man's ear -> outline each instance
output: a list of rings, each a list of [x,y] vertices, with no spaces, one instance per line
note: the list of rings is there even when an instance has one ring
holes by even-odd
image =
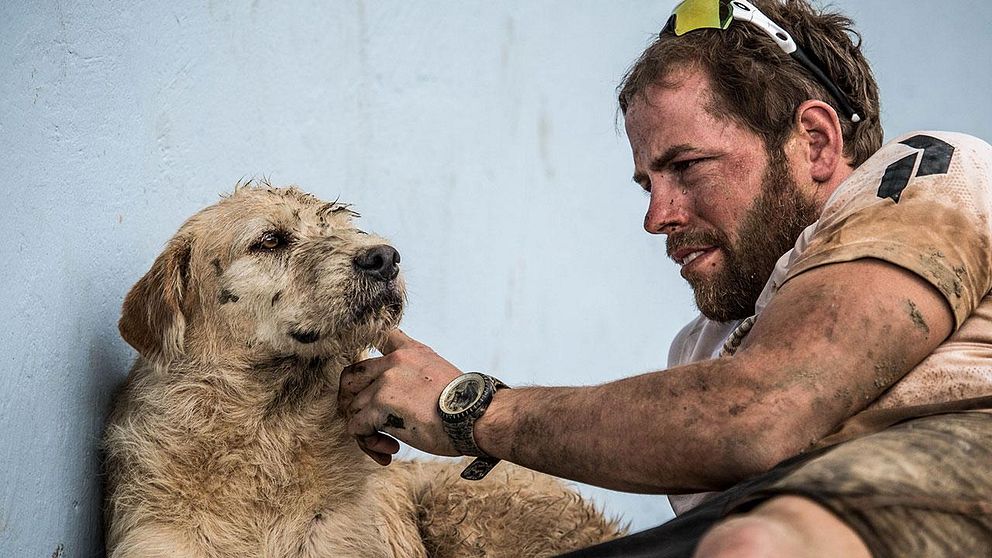
[[[167,362],[180,355],[183,351],[186,320],[182,310],[184,296],[188,289],[191,247],[190,239],[177,237],[170,240],[164,252],[158,256],[151,268],[130,290],[124,301],[118,326],[123,339],[147,359]]]
[[[842,131],[838,116],[834,109],[824,102],[816,100],[807,100],[797,107],[795,124],[801,138],[808,144],[808,162],[811,176],[817,183],[829,183],[837,176],[844,173],[849,164],[845,157]]]

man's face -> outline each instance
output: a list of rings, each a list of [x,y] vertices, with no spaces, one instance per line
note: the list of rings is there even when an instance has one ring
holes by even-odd
[[[769,154],[761,138],[732,120],[715,116],[705,108],[710,102],[709,81],[701,70],[682,70],[672,75],[674,87],[652,87],[629,105],[625,118],[635,166],[634,180],[650,193],[650,201],[643,226],[650,233],[667,235],[667,253],[681,268],[681,273],[694,290],[697,306],[706,317],[723,322],[753,315],[755,303],[778,258],[791,247],[803,228],[815,220],[819,212],[810,194],[813,185],[801,188],[792,176],[786,154],[781,149]]]

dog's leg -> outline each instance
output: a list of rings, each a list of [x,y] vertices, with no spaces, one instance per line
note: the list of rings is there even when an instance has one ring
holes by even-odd
[[[392,556],[398,558],[426,558],[434,555],[424,543],[419,528],[419,515],[421,511],[417,504],[414,491],[416,487],[418,470],[415,463],[405,462],[395,462],[390,466],[381,470],[373,477],[371,494],[375,494],[374,499],[380,516],[381,534],[387,542]]]
[[[419,470],[413,473],[421,522],[420,529],[431,556],[438,558],[459,558],[472,556],[503,557],[507,558],[550,556],[596,544],[619,536],[623,531],[615,522],[606,520],[594,507],[557,479],[503,462],[482,481],[465,481],[458,476],[468,461],[460,462],[413,462]]]

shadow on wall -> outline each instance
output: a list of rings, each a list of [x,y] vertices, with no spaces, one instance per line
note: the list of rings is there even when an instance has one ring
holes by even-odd
[[[82,517],[75,517],[69,524],[77,524],[84,533],[80,534],[93,550],[92,556],[106,556],[103,521],[103,508],[105,476],[103,467],[104,457],[102,445],[104,426],[111,411],[115,396],[123,385],[135,356],[134,351],[118,336],[116,326],[117,314],[113,313],[113,329],[109,332],[92,336],[88,343],[87,376],[90,380],[87,384],[88,392],[85,397],[85,403],[93,412],[93,423],[85,427],[76,425],[80,435],[91,436],[86,445],[93,449],[84,468],[88,474],[95,474],[99,480],[95,483],[84,481],[75,485],[92,487],[93,497],[72,501],[72,511]],[[76,556],[80,554],[63,549],[61,543],[52,554],[53,558],[66,551],[66,556]]]

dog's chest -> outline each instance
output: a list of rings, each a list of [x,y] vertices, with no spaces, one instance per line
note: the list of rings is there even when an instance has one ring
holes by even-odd
[[[392,557],[386,537],[380,528],[382,520],[374,507],[367,504],[370,500],[366,498],[366,505],[360,506],[356,501],[339,506],[335,509],[325,509],[308,520],[305,525],[285,525],[286,540],[291,542],[279,549],[270,548],[273,555],[289,556],[303,558],[317,558],[345,556],[358,556],[374,558],[383,558]],[[273,529],[274,535],[282,528]]]
[[[261,512],[224,525],[218,524],[217,537],[210,541],[210,552],[224,556],[265,556],[285,558],[324,558],[346,556],[358,556],[374,558],[391,556],[388,543],[380,529],[382,521],[376,508],[368,505],[369,499],[363,496],[364,506],[354,501],[325,505],[291,514]]]
[[[172,508],[191,519],[188,527],[203,531],[210,530],[213,534],[203,533],[213,551],[226,555],[258,555],[291,557],[328,556],[377,556],[382,544],[374,501],[368,486],[369,467],[350,439],[335,443],[333,429],[318,436],[297,430],[292,433],[262,430],[248,438],[219,439],[208,454],[181,464],[183,486],[171,488],[162,497],[173,501]]]

